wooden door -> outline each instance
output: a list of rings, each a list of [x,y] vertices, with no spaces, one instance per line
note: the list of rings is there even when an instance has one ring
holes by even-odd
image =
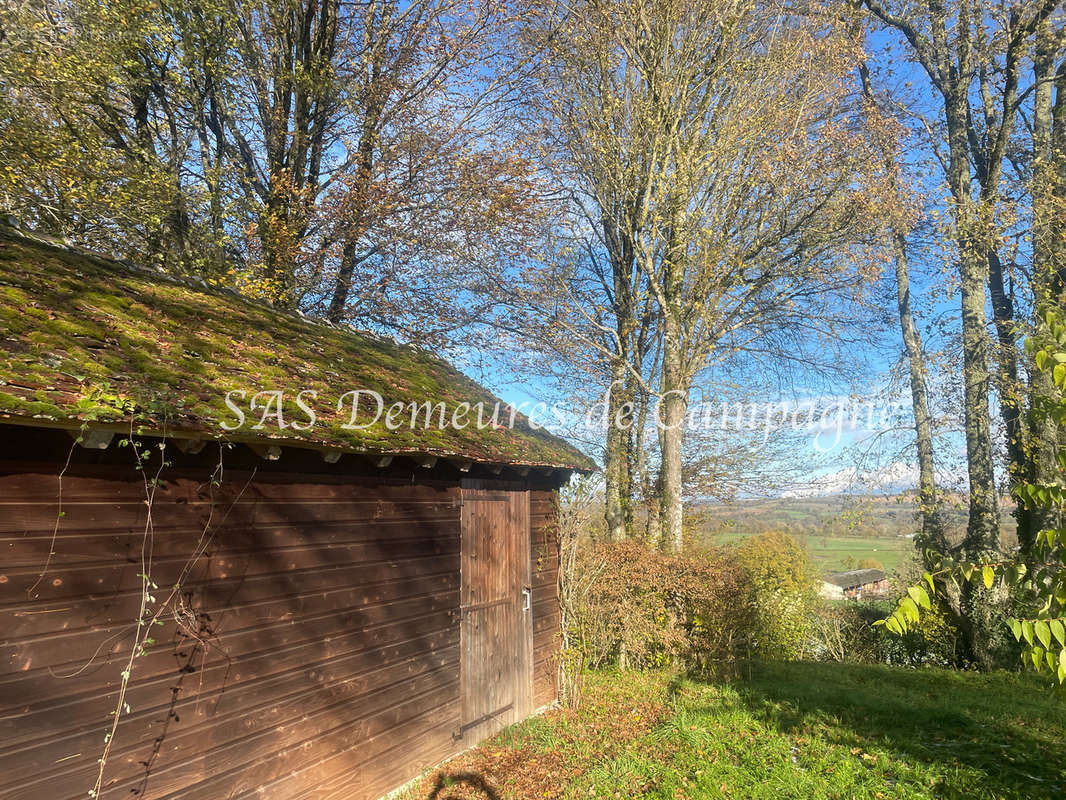
[[[464,481],[462,492],[461,671],[462,691],[461,734],[465,741],[473,743],[528,715],[532,709],[532,622],[530,581],[529,506],[528,491],[479,488],[482,484]]]

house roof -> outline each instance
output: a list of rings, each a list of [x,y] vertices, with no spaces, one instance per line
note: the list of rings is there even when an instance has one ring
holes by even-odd
[[[522,414],[509,426],[509,409],[492,394],[441,359],[421,349],[278,310],[221,289],[140,268],[0,225],[0,421],[76,428],[87,422],[101,427],[135,425],[144,433],[295,445],[347,452],[452,456],[476,462],[591,470],[591,460],[565,441],[531,425]],[[360,389],[380,394],[386,411],[393,403],[445,403],[447,424],[423,427],[424,415],[411,424],[389,427],[371,394],[362,394],[356,430],[341,427],[351,421],[351,398],[338,410],[343,393]],[[250,398],[259,391],[283,391],[283,430],[271,416],[262,430],[252,429],[262,412],[249,413]],[[221,424],[236,425],[238,417],[226,404],[227,392],[246,391],[230,399],[247,414],[245,425],[231,432]],[[317,391],[302,398],[317,414],[317,423],[300,430],[310,420],[295,403],[301,390]],[[451,416],[466,402],[473,408],[468,416]],[[481,427],[477,424],[477,404],[482,403]]]
[[[824,578],[825,582],[844,588],[867,585],[884,579],[887,575],[882,570],[874,569],[861,569],[836,573],[829,575]]]

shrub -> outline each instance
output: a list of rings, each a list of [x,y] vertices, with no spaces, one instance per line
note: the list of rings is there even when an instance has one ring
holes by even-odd
[[[737,549],[738,558],[751,583],[753,608],[750,638],[751,655],[766,660],[793,660],[809,654],[812,639],[811,620],[817,598],[815,578],[805,551],[796,540],[786,534],[771,532],[747,538]]]
[[[810,656],[820,661],[843,662],[875,662],[879,660],[876,633],[871,636],[870,627],[854,602],[823,600],[816,608],[810,624],[811,640]]]
[[[591,667],[618,666],[637,669],[675,664],[694,671],[719,673],[730,670],[738,660],[751,657],[782,660],[801,657],[811,651],[811,608],[816,599],[814,579],[804,549],[788,535],[773,533],[753,537],[737,547],[692,551],[682,556],[668,556],[635,541],[621,543],[574,541],[565,573],[569,582],[562,593],[568,652],[580,664]]]
[[[750,586],[739,563],[721,550],[682,557],[671,557],[649,549],[637,542],[592,544],[579,550],[568,595],[572,598],[572,607],[567,610],[569,642],[581,650],[586,666],[599,667],[615,664],[632,669],[675,664],[702,669],[733,661],[746,648],[751,606]]]
[[[812,646],[810,655],[818,660],[874,664],[879,663],[909,666],[928,665],[946,667],[955,664],[958,632],[947,616],[939,609],[931,609],[918,626],[901,637],[884,637],[876,623],[889,615],[893,609],[891,601],[880,599],[865,601],[823,601],[817,605],[811,618]]]

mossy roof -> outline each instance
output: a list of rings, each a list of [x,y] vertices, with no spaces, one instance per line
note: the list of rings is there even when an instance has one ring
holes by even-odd
[[[299,314],[279,311],[229,292],[132,266],[0,225],[0,419],[19,423],[64,426],[134,424],[145,432],[295,445],[352,452],[452,456],[477,462],[589,469],[592,461],[563,440],[533,426],[520,414],[513,426],[508,425],[509,410],[500,402],[499,426],[489,424],[499,399],[443,360],[420,349],[342,327],[315,322]],[[382,417],[368,426],[378,407],[364,394],[356,430],[341,427],[351,421],[351,400],[338,412],[340,395],[356,388],[378,392],[386,403],[445,403],[449,425],[424,427],[424,419],[391,430]],[[283,391],[285,431],[272,416],[262,430],[251,429],[261,415],[249,413],[248,400],[258,391]],[[301,389],[317,391],[317,400],[303,399],[316,410],[317,423],[303,430],[290,425],[309,421],[294,402]],[[231,390],[245,390],[245,399],[232,398],[248,415],[244,427],[228,433],[221,426],[238,422],[225,400]],[[481,427],[473,410],[465,427],[450,424],[452,413],[464,403],[484,405]]]

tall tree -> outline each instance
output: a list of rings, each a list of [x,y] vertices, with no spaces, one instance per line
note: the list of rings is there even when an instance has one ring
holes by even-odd
[[[1028,174],[1032,207],[1032,254],[1031,289],[1035,310],[1034,326],[1037,339],[1043,341],[1048,337],[1043,313],[1066,300],[1066,241],[1062,238],[1066,227],[1066,45],[1066,26],[1050,17],[1037,26],[1033,57],[1033,99],[1031,123],[1032,156]],[[1029,394],[1028,481],[1037,484],[1049,484],[1057,470],[1056,446],[1061,443],[1062,434],[1052,414],[1046,412],[1057,395],[1050,373],[1029,363]],[[1032,552],[1037,532],[1051,523],[1036,506],[1032,508],[1030,524],[1019,530],[1020,543],[1027,554]]]
[[[1052,12],[1058,0],[1047,0],[1005,9],[973,0],[951,3],[935,0],[895,7],[877,0],[865,0],[865,5],[882,24],[899,32],[940,98],[945,127],[946,181],[951,194],[956,248],[958,252],[962,322],[965,427],[969,481],[969,517],[965,547],[971,554],[996,548],[999,543],[997,500],[990,420],[989,394],[992,389],[986,328],[986,286],[990,289],[1001,363],[1000,400],[1012,462],[1018,471],[1021,449],[1020,411],[1015,389],[1018,377],[1013,311],[1004,287],[1002,264],[998,252],[998,227],[1004,159],[1019,109],[1018,76],[1033,33]],[[995,75],[1003,76],[997,85],[992,81]]]
[[[660,474],[663,544],[675,552],[682,547],[683,448],[686,410],[695,378],[709,364],[777,325],[812,331],[826,318],[827,295],[854,286],[856,275],[842,254],[862,214],[857,213],[856,179],[867,159],[848,137],[843,117],[851,87],[845,75],[854,53],[829,15],[813,4],[794,17],[782,6],[748,3],[690,2],[686,0],[633,0],[614,4],[589,3],[557,24],[551,51],[569,99],[559,106],[569,160],[588,166],[585,192],[599,201],[604,187],[629,192],[627,229],[634,231],[634,263],[655,305],[663,339],[657,409],[661,438]]]
[[[243,173],[243,182],[258,199],[256,219],[256,255],[273,300],[292,307],[298,300],[295,271],[301,263],[301,250],[313,219],[325,175],[324,157],[340,138],[335,124],[343,94],[337,78],[335,60],[342,34],[339,0],[269,0],[235,4],[231,17],[233,47],[227,69],[232,71],[228,79],[205,64],[205,81],[214,90],[208,98],[222,127],[213,133]]]
[[[957,252],[962,323],[962,367],[966,448],[969,487],[969,518],[962,550],[971,559],[999,548],[998,510],[989,398],[992,388],[998,388],[1012,480],[1018,482],[1026,473],[1013,299],[1005,291],[1004,266],[1000,254],[1003,168],[1021,104],[1019,77],[1034,34],[1053,12],[1059,0],[1005,6],[976,0],[931,0],[893,5],[877,0],[864,0],[865,5],[884,26],[899,33],[936,93],[943,119],[944,173],[951,200],[954,245]],[[980,590],[969,584],[963,587],[964,636],[968,658],[983,666],[990,666],[990,604],[978,597]],[[998,376],[992,381],[987,331],[986,287],[989,293],[997,337]],[[1022,508],[1018,514],[1020,540],[1029,541],[1027,512]]]
[[[918,493],[919,511],[922,523],[922,534],[918,542],[923,551],[927,548],[943,553],[948,546],[942,513],[942,500],[938,495],[934,460],[933,431],[926,375],[926,359],[921,335],[914,321],[907,233],[912,223],[911,203],[906,197],[900,174],[899,149],[906,138],[904,128],[893,119],[875,93],[868,65],[864,60],[859,66],[860,79],[867,106],[867,127],[883,156],[885,191],[891,199],[881,205],[886,211],[886,235],[890,243],[889,250],[893,261],[898,318],[907,364],[915,434],[915,448],[919,466]]]
[[[504,132],[500,110],[518,89],[504,48],[515,11],[507,0],[382,0],[353,4],[330,0],[167,0],[51,3],[6,1],[0,7],[0,50],[3,162],[8,168],[0,202],[22,222],[135,260],[150,256],[164,267],[194,272],[254,295],[342,321],[440,345],[482,311],[509,258],[521,258],[536,211],[529,161]]]
[[[553,183],[564,187],[554,232],[561,245],[545,250],[545,267],[523,294],[528,308],[551,307],[552,330],[544,330],[550,340],[561,339],[550,346],[556,354],[577,353],[591,366],[603,403],[604,514],[608,537],[617,541],[633,535],[634,495],[651,491],[644,459],[642,415],[646,415],[654,377],[645,368],[658,337],[657,315],[636,260],[637,225],[644,214],[649,165],[631,126],[634,121],[611,105],[614,98],[573,92],[575,71],[584,79],[601,84],[611,81],[615,64],[608,30],[598,26],[580,31],[582,17],[596,4],[568,9],[560,19],[561,6],[549,1],[532,5],[536,12],[525,22],[522,40],[528,59],[538,63],[527,99],[529,136],[538,143],[540,164]],[[622,145],[609,164],[572,149],[585,134],[582,122],[592,114],[614,130],[615,141]]]
[[[483,311],[502,261],[523,259],[535,216],[534,183],[527,154],[504,129],[529,67],[507,53],[508,37],[514,30],[515,10],[505,1],[427,0],[411,3],[375,0],[352,10],[358,34],[345,52],[340,74],[349,91],[346,103],[348,149],[326,198],[330,212],[323,229],[327,261],[323,274],[330,286],[320,299],[325,315],[333,321],[366,318],[377,326],[407,315],[409,332],[424,336],[468,323]]]
[[[565,376],[561,388],[564,402],[581,395],[588,411],[574,411],[591,425],[587,446],[601,450],[603,464],[605,536],[616,541],[635,536],[636,501],[639,496],[654,503],[656,495],[646,451],[647,422],[656,379],[658,331],[654,303],[644,290],[631,260],[627,269],[605,235],[613,231],[611,224],[585,216],[583,204],[574,202],[578,217],[560,224],[554,234],[561,242],[541,249],[542,264],[529,270],[521,279],[499,292],[506,299],[493,325],[514,333],[520,348],[537,354],[533,367],[548,377]],[[643,535],[657,541],[656,520],[648,517]]]
[[[189,89],[181,72],[170,67],[181,58],[181,49],[167,34],[169,26],[162,6],[134,2],[55,4],[6,1],[0,5],[0,73],[4,77],[0,98],[0,150],[5,179],[0,190],[0,204],[21,223],[127,256],[137,255],[169,268],[186,268],[190,259],[189,218],[191,211],[181,191],[182,166],[190,144],[183,122]]]

